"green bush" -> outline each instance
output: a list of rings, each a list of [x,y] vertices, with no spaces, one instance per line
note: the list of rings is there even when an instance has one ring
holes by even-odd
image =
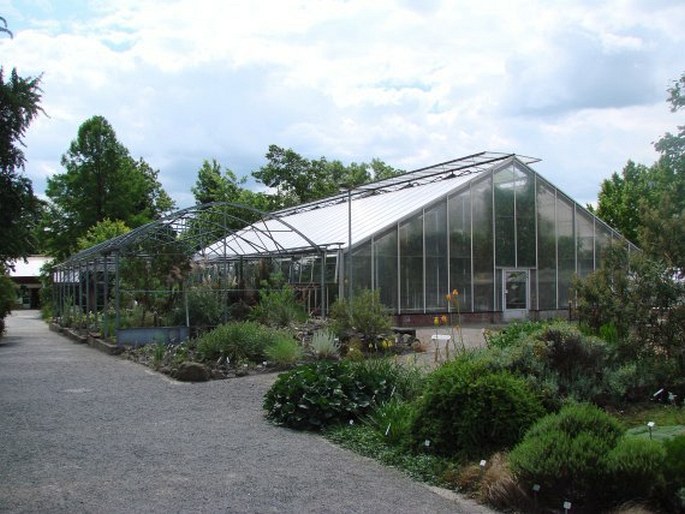
[[[663,469],[666,452],[661,443],[647,439],[632,437],[623,437],[609,453],[607,459],[608,472],[610,483],[610,491],[613,496],[613,500],[618,503],[630,500],[647,500],[651,498],[654,492],[662,488],[664,479],[663,474]]]
[[[390,332],[391,322],[386,309],[380,301],[380,291],[367,290],[356,291],[350,303],[343,299],[339,299],[333,304],[330,314],[333,321],[333,329],[340,338],[348,338],[353,331],[359,334],[366,343],[375,343],[377,337]]]
[[[562,500],[569,499],[580,505],[593,505],[597,506],[606,501],[608,472],[608,454],[616,445],[623,431],[618,421],[599,408],[589,404],[570,404],[561,409],[560,413],[547,415],[529,429],[524,438],[509,454],[510,468],[529,487],[535,484],[541,485],[541,496],[549,505],[560,505]]]
[[[666,483],[666,503],[676,512],[685,512],[685,435],[680,435],[663,442],[665,451],[664,472]]]
[[[16,288],[12,281],[8,276],[4,274],[4,269],[0,264],[0,338],[3,335],[5,327],[5,319],[10,313],[15,304],[17,295]]]
[[[252,319],[266,325],[277,327],[286,327],[293,323],[305,321],[306,317],[306,313],[303,307],[297,302],[294,289],[286,285],[279,289],[261,289],[259,295],[259,301],[257,305],[252,308],[251,315]]]
[[[234,362],[245,360],[256,362],[263,360],[265,348],[278,340],[291,337],[289,333],[268,327],[255,322],[246,321],[244,322],[231,322],[221,325],[197,338],[195,343],[200,360],[207,361],[215,361],[221,358]]]
[[[192,287],[187,292],[188,315],[191,326],[203,328],[213,327],[221,323],[223,315],[223,311],[220,299],[220,292],[207,287]],[[170,314],[170,323],[174,325],[185,325],[186,317],[185,301],[182,299]]]
[[[493,348],[507,348],[516,345],[526,336],[538,331],[548,325],[550,322],[542,321],[529,321],[521,322],[515,321],[503,329],[495,332],[491,332],[486,335],[486,342],[488,347]]]
[[[387,444],[404,448],[411,446],[411,429],[416,413],[415,403],[403,400],[393,396],[389,401],[384,403],[376,408],[371,413],[364,421],[371,426],[382,436]]]
[[[527,428],[544,413],[542,406],[523,379],[516,377],[505,371],[490,371],[481,363],[461,358],[447,363],[430,375],[423,395],[419,401],[417,413],[412,429],[415,447],[421,447],[429,440],[431,450],[444,456],[461,455],[468,457],[479,457],[510,446],[518,442]]]
[[[301,360],[304,353],[302,348],[298,342],[292,337],[283,337],[273,341],[265,348],[264,353],[268,360],[272,362],[279,367],[289,367]]]
[[[310,347],[315,358],[322,359],[337,359],[340,355],[340,346],[332,332],[328,330],[319,330],[314,333]]]
[[[300,430],[318,430],[327,426],[356,419],[366,414],[376,405],[388,400],[397,388],[396,378],[400,373],[393,377],[394,369],[400,365],[392,365],[393,373],[389,373],[390,368],[346,361],[331,362],[324,361],[302,366],[281,374],[264,398],[264,407],[267,412],[266,416],[276,423]]]

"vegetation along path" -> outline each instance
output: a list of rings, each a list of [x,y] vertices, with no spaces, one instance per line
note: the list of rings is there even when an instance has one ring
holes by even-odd
[[[261,407],[262,397],[276,375],[265,375],[196,384],[177,383],[138,364],[103,354],[50,332],[35,311],[23,311],[8,317],[8,333],[0,342],[0,511],[25,512],[370,512],[488,512],[483,508],[458,497],[448,497],[409,479],[401,473],[334,446],[319,436],[275,427],[264,420]]]

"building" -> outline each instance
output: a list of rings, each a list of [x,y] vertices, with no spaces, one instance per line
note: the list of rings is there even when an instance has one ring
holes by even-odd
[[[41,269],[50,259],[45,256],[34,255],[27,257],[26,261],[21,259],[12,263],[14,269],[10,269],[9,274],[10,279],[18,286],[17,308],[32,309],[36,309],[40,308],[40,291],[42,286],[40,279]]]
[[[276,253],[280,268],[296,287],[308,287],[324,298],[324,309],[336,296],[346,296],[361,288],[378,289],[382,302],[396,315],[400,324],[430,324],[434,315],[452,310],[444,296],[455,288],[459,293],[459,310],[466,319],[498,322],[516,318],[541,318],[568,314],[572,277],[586,275],[601,265],[602,250],[614,241],[636,248],[606,224],[538,174],[531,166],[539,160],[514,154],[483,152],[413,171],[341,193],[334,196],[274,213],[275,218],[243,229],[205,249],[206,253],[220,254],[231,263],[227,271],[249,284],[249,264]],[[273,238],[265,242],[258,237],[266,231]],[[293,227],[295,231],[279,231],[281,225]],[[315,245],[302,245],[303,237]]]

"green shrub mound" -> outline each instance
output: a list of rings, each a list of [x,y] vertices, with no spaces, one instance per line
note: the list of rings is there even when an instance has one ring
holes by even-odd
[[[666,484],[665,501],[668,507],[675,512],[685,512],[685,435],[680,435],[663,442],[664,448],[666,452],[664,466],[663,470]]]
[[[221,325],[197,338],[195,342],[198,354],[201,361],[216,361],[220,359],[227,359],[233,363],[245,360],[256,362],[262,361],[265,356],[265,349],[276,344],[283,339],[289,340],[293,338],[289,332],[282,330],[276,330],[255,322],[247,321],[243,322],[231,322]]]
[[[598,505],[606,501],[609,453],[615,448],[624,431],[618,421],[600,409],[590,404],[572,404],[564,407],[559,413],[549,415],[539,420],[526,434],[522,442],[510,452],[509,458],[512,471],[517,474],[520,480],[530,485],[537,484],[541,485],[541,496],[551,505],[560,505],[563,500],[568,499],[579,505]]]
[[[607,470],[611,485],[609,489],[615,501],[630,500],[649,500],[655,491],[661,490],[664,484],[664,480],[662,472],[665,460],[666,452],[663,445],[659,442],[643,438],[629,437],[623,437],[607,456]]]
[[[490,371],[480,362],[462,358],[446,363],[429,377],[423,396],[419,401],[412,429],[415,448],[427,447],[432,451],[444,456],[482,457],[495,451],[510,447],[519,441],[527,428],[544,413],[542,406],[523,379],[515,377],[506,371]]]
[[[406,373],[399,365],[384,361],[368,361],[357,363],[347,361],[333,362],[323,361],[312,364],[304,365],[282,374],[266,394],[263,405],[266,411],[267,418],[278,424],[301,430],[319,430],[327,426],[356,419],[370,412],[373,407],[386,401],[395,393],[400,394],[410,386]]]

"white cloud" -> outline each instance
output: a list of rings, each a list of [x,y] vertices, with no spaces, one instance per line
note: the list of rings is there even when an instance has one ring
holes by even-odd
[[[359,162],[378,157],[407,170],[482,150],[512,151],[544,158],[538,169],[581,201],[591,201],[601,181],[630,158],[649,162],[655,158],[649,142],[682,121],[667,111],[664,89],[685,70],[684,40],[685,8],[681,1],[573,1],[551,4],[538,0],[480,2],[391,0],[253,1],[172,1],[106,0],[91,4],[0,0],[0,8],[17,37],[0,41],[4,67],[17,66],[22,75],[43,73],[44,107],[50,118],[38,118],[27,135],[28,174],[41,190],[49,173],[59,170],[59,160],[84,120],[98,113],[106,117],[135,158],[141,156],[161,172],[161,181],[182,206],[193,200],[188,191],[204,158],[214,158],[243,175],[260,166],[269,143],[290,147],[304,155]]]

